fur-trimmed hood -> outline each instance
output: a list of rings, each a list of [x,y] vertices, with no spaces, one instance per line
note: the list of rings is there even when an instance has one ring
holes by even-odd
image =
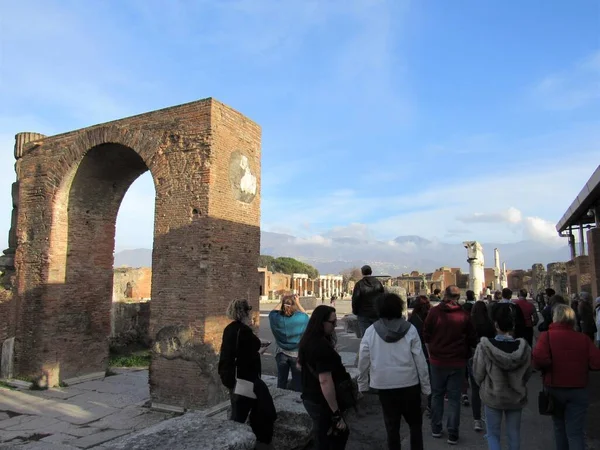
[[[512,341],[499,341],[482,337],[476,349],[473,361],[474,380],[480,385],[480,396],[484,405],[499,409],[515,409],[522,408],[527,402],[527,382],[532,373],[531,362],[531,348],[523,338]]]
[[[490,361],[501,369],[507,371],[513,371],[519,368],[525,364],[530,364],[530,355],[531,349],[523,338],[512,341],[499,341],[482,337],[480,342],[481,350]]]

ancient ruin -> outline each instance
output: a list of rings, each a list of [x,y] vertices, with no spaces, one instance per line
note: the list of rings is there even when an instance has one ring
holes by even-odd
[[[10,356],[3,349],[2,360],[18,376],[34,380],[39,386],[53,386],[76,377],[103,375],[107,367],[113,291],[113,257],[116,219],[121,201],[134,180],[149,169],[156,191],[152,272],[150,333],[153,343],[149,380],[153,404],[184,408],[214,404],[226,396],[216,371],[222,329],[228,322],[223,312],[231,298],[247,298],[258,315],[258,281],[256,277],[260,236],[260,127],[241,114],[211,98],[200,101],[156,111],[50,137],[34,133],[18,133],[15,148],[17,181],[13,186],[13,216],[8,248],[0,261],[4,285],[11,289],[0,296],[0,341],[10,343],[14,338],[14,350]]]
[[[476,241],[467,241],[462,244],[467,250],[468,256],[467,260],[469,264],[469,289],[473,290],[477,298],[484,292],[486,288],[485,283],[484,262],[483,249],[480,243]]]

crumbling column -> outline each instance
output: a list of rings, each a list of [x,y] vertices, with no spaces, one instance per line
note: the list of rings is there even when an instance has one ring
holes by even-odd
[[[532,274],[531,285],[534,297],[541,293],[543,293],[546,287],[546,270],[543,265],[538,263],[532,266]]]
[[[501,286],[500,281],[500,262],[499,251],[496,247],[494,250],[494,274],[495,278],[494,283],[494,290],[498,290]]]
[[[503,262],[502,269],[500,277],[500,289],[503,289],[508,287],[508,280],[506,266],[506,264],[507,263]]]
[[[17,223],[19,199],[20,160],[24,153],[26,144],[45,138],[42,134],[30,132],[17,133],[15,137],[14,156],[16,161],[15,165],[16,181],[11,185],[12,208],[11,221],[8,238],[8,248],[3,251],[3,255],[0,256],[0,273],[5,274],[10,274],[14,273],[14,256],[16,252],[17,242],[16,232],[17,228]],[[8,282],[8,277],[3,281]]]
[[[462,243],[468,251],[469,272],[469,289],[474,291],[476,298],[480,298],[485,289],[485,283],[484,262],[483,249],[480,243],[476,241],[467,241]]]

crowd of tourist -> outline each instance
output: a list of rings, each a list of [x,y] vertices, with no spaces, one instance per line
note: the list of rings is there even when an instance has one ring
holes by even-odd
[[[515,300],[511,289],[504,289],[483,300],[475,300],[475,293],[467,290],[465,302],[461,301],[461,290],[456,286],[449,286],[435,297],[417,296],[407,321],[405,301],[398,295],[386,291],[366,265],[362,269],[363,280],[356,284],[352,299],[353,312],[357,315],[360,332],[358,391],[377,394],[381,405],[389,450],[400,449],[400,424],[403,417],[409,428],[411,450],[423,449],[423,412],[428,411],[432,438],[443,438],[445,429],[448,445],[460,443],[461,406],[471,404],[474,431],[484,432],[490,450],[501,450],[502,428],[508,450],[520,450],[522,410],[531,401],[526,384],[536,370],[541,374],[544,386],[537,399],[539,412],[551,416],[557,450],[583,450],[585,446],[584,424],[589,402],[587,387],[590,370],[600,370],[600,340],[597,331],[600,326],[600,297],[593,303],[590,294],[582,293],[569,303],[549,288],[538,302],[540,313],[529,299],[527,291],[521,290]],[[275,355],[278,373],[277,387],[300,391],[305,409],[312,420],[316,449],[344,449],[351,431],[344,418],[345,412],[356,404],[352,381],[336,348],[336,310],[332,306],[318,305],[309,317],[295,295],[288,295],[269,315],[269,321],[276,343]],[[231,419],[243,423],[248,420],[261,446],[270,449],[276,412],[268,388],[261,380],[260,356],[265,347],[251,329],[249,303],[244,300],[231,302],[227,312],[232,321],[224,330],[219,369],[222,381],[231,393]],[[465,385],[471,388],[471,397],[466,396]],[[535,326],[540,331],[534,344]],[[433,307],[432,300],[440,302]]]

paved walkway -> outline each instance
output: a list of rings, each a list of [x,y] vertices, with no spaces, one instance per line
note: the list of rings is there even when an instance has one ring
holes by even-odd
[[[351,431],[347,450],[382,450],[387,449],[384,424],[381,409],[377,395],[368,394],[361,400],[358,414],[352,413],[347,420]],[[535,374],[528,384],[529,394],[529,404],[523,411],[521,426],[521,450],[554,450],[555,446],[551,418],[538,415],[537,410],[537,397],[541,384],[540,376]],[[423,424],[424,446],[425,450],[436,450],[456,448],[467,450],[488,450],[485,432],[474,432],[471,407],[461,407],[461,423],[459,444],[455,446],[446,443],[447,435],[445,431],[442,439],[436,439],[431,436],[429,419],[425,415]],[[409,449],[408,426],[403,422],[401,427],[402,449]],[[588,450],[600,450],[600,442],[589,436],[588,443]],[[588,429],[599,428],[590,423]],[[501,448],[507,448],[504,439]]]
[[[148,379],[148,371],[137,369],[115,369],[116,375],[99,380],[80,383],[63,389],[35,390],[11,390],[0,387],[0,449],[77,449],[94,447],[115,438],[149,426],[172,416],[168,414],[151,411],[145,406],[149,400]]]

